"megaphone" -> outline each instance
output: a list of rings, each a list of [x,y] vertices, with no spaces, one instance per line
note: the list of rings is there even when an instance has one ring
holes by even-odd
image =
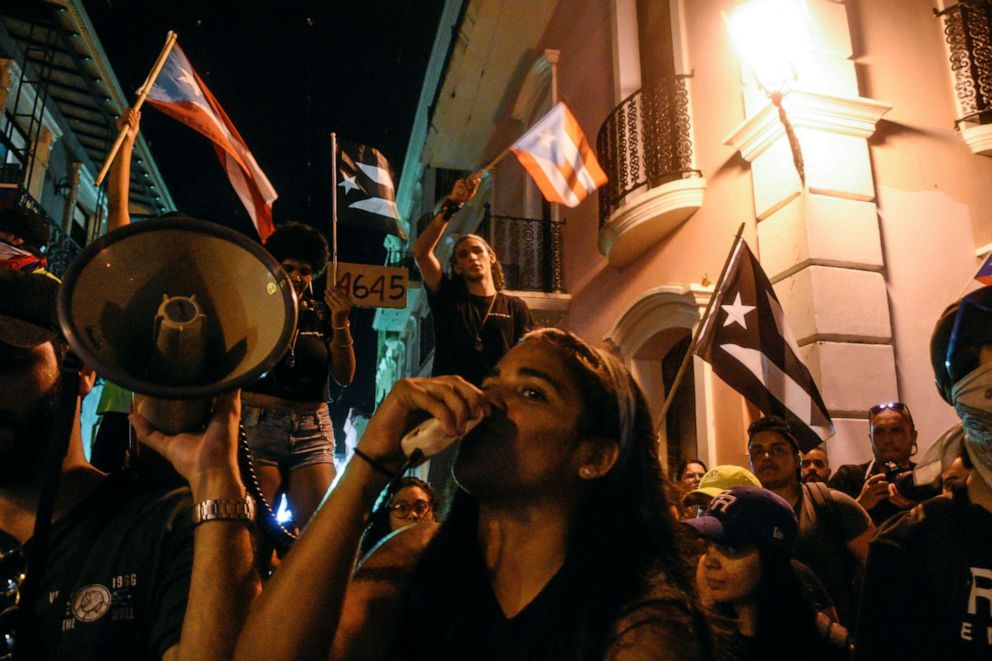
[[[81,359],[112,382],[136,392],[135,409],[161,431],[172,434],[192,430],[206,421],[212,396],[254,382],[275,365],[288,348],[297,322],[297,301],[294,288],[278,262],[263,247],[235,231],[213,223],[187,218],[146,220],[112,231],[86,247],[68,268],[58,298],[59,321],[68,343]]]

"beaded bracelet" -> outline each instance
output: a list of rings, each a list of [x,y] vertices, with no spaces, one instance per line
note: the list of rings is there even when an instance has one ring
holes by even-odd
[[[462,208],[463,204],[455,202],[449,198],[445,198],[440,210],[443,220],[447,222],[456,212]]]
[[[378,460],[374,459],[357,448],[356,446],[354,449],[354,454],[370,465],[373,469],[392,480],[397,476]]]

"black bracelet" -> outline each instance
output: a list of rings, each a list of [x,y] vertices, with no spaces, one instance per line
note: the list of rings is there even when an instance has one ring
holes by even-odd
[[[378,460],[374,459],[355,447],[354,450],[354,454],[370,465],[371,467],[391,480],[395,479],[396,475]]]
[[[440,210],[443,220],[447,222],[456,212],[462,208],[463,204],[455,202],[449,198],[445,198]]]

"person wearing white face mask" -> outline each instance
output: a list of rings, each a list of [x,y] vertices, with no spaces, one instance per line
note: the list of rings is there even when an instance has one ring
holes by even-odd
[[[931,340],[931,357],[940,394],[956,411],[962,422],[938,440],[917,467],[916,480],[921,483],[935,478],[958,455],[972,471],[964,483],[953,490],[951,498],[936,497],[890,521],[871,544],[867,565],[857,639],[857,659],[923,658],[984,659],[992,658],[992,287],[981,288],[947,308],[938,321]]]

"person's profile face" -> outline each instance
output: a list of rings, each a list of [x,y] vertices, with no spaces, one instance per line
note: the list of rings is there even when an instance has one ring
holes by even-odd
[[[313,267],[309,262],[292,258],[286,258],[281,261],[281,265],[292,283],[297,294],[301,294],[309,285],[313,279],[314,273]]]
[[[434,514],[430,497],[424,489],[416,485],[408,485],[401,488],[394,496],[389,504],[390,518],[390,532],[422,520],[434,520]]]
[[[50,341],[30,349],[23,349],[0,343],[0,487],[12,485],[34,476],[45,454],[53,410],[56,401],[60,379],[58,361],[55,350]]]
[[[566,366],[565,360],[555,347],[539,340],[523,341],[511,349],[482,384],[482,389],[492,405],[492,413],[461,442],[453,473],[459,484],[481,499],[490,496],[509,496],[525,498],[531,495],[545,496],[555,491],[572,490],[579,468],[573,455],[577,444],[579,413],[583,404],[582,397]]]
[[[700,558],[697,576],[698,587],[701,595],[717,603],[724,604],[735,604],[753,599],[761,579],[761,568],[759,552],[756,547],[745,547],[741,549],[735,549],[712,542],[708,542],[706,551]]]
[[[785,485],[796,478],[798,466],[798,458],[795,448],[787,438],[775,431],[762,431],[755,434],[751,439],[748,450],[751,470],[759,480],[761,484],[770,489],[777,488]]]
[[[801,466],[803,481],[808,483],[813,482],[827,482],[830,475],[830,471],[828,459],[826,453],[818,448],[814,448],[802,456]]]
[[[495,260],[495,256],[491,253],[483,242],[473,237],[467,237],[457,243],[454,250],[454,271],[469,281],[481,281],[491,274],[492,264]]]
[[[706,472],[705,468],[701,464],[694,462],[690,462],[685,469],[680,477],[680,484],[685,491],[691,491],[698,488],[700,482]]]
[[[901,465],[908,463],[916,437],[916,432],[908,418],[902,411],[887,409],[881,411],[873,416],[870,421],[871,427],[870,431],[872,447],[877,461],[885,463],[891,461]]]

